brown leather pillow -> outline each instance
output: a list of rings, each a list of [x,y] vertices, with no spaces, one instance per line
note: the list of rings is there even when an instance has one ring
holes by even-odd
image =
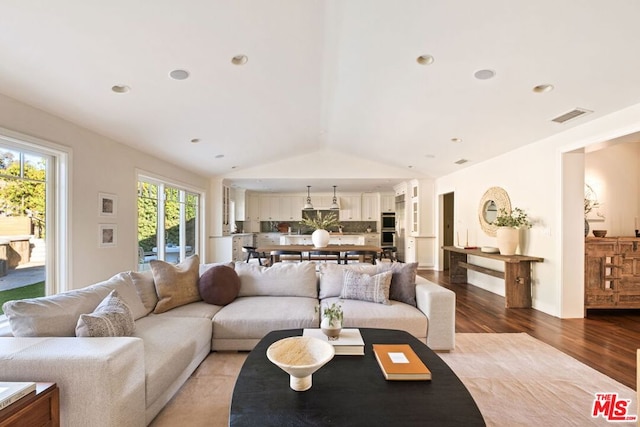
[[[209,268],[199,279],[198,286],[201,298],[207,303],[217,305],[226,305],[232,302],[238,295],[240,288],[240,279],[235,269],[225,265],[220,265]]]

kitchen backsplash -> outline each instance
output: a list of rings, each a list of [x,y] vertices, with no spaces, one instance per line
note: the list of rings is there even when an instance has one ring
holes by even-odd
[[[344,221],[340,223],[343,227],[343,233],[363,233],[367,232],[367,228],[371,228],[371,232],[376,232],[376,221]],[[278,226],[281,224],[287,224],[287,222],[277,221],[260,221],[260,232],[278,232]],[[296,220],[288,223],[291,228],[291,232],[294,234],[311,234],[313,230],[300,224]],[[238,229],[243,229],[243,222],[236,222]],[[338,231],[337,226],[328,231]]]

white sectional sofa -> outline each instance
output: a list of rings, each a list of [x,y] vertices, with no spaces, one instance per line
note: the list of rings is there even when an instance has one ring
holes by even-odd
[[[223,307],[196,300],[159,313],[154,312],[159,305],[154,289],[158,287],[152,272],[122,272],[108,280],[85,288],[54,296],[4,304],[3,308],[10,321],[12,332],[0,338],[0,381],[23,381],[28,380],[56,382],[60,388],[60,409],[62,424],[67,427],[84,426],[144,426],[150,423],[211,351],[250,350],[270,330],[319,327],[318,305],[339,301],[344,310],[344,327],[375,327],[407,330],[435,350],[449,351],[454,348],[455,326],[455,294],[418,276],[414,283],[416,306],[391,299],[387,304],[340,298],[340,278],[347,267],[371,274],[383,267],[327,264],[318,267],[313,263],[280,263],[268,268],[239,262],[234,266],[239,280],[238,296]],[[113,289],[125,304],[135,322],[135,329],[130,336],[108,337],[75,337],[76,326],[108,298],[113,298]],[[200,265],[196,271],[196,280],[213,265]]]

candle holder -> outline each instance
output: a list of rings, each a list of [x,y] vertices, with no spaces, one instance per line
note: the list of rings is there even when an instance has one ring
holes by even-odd
[[[636,229],[635,231],[635,235],[636,237],[640,237],[640,230]]]

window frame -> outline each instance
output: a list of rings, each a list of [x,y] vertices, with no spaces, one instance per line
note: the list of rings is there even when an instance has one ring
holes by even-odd
[[[135,251],[136,267],[140,266],[138,261],[139,256],[138,251],[138,223],[139,215],[137,207],[138,189],[138,183],[142,181],[159,186],[158,191],[158,197],[163,200],[158,200],[158,224],[157,235],[158,259],[164,259],[166,242],[165,239],[165,216],[164,203],[159,203],[165,199],[164,187],[170,187],[181,191],[180,196],[181,207],[180,212],[180,218],[181,224],[186,223],[184,208],[186,202],[184,192],[192,193],[198,196],[197,217],[196,243],[193,249],[193,254],[198,254],[202,261],[205,256],[205,218],[204,211],[206,191],[202,189],[146,171],[138,169],[136,172],[136,180],[135,184],[136,192],[136,216]],[[184,242],[185,236],[185,231],[184,227],[180,227],[180,240]],[[184,259],[185,251],[184,245],[181,245],[180,259]]]

